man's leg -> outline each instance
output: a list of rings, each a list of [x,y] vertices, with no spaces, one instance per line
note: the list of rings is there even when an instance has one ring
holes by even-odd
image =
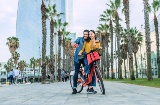
[[[74,61],[75,71],[74,76],[73,80],[74,78],[73,83],[73,89],[74,87],[72,94],[76,94],[77,92],[76,87],[77,89],[77,84],[78,74],[80,67],[80,61],[79,63],[75,62]]]
[[[75,69],[74,80],[74,85],[73,83],[74,88],[77,88],[77,84],[78,74],[80,67],[80,63],[74,62]]]

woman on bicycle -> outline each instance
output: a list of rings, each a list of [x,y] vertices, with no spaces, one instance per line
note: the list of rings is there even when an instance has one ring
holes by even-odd
[[[96,35],[94,30],[90,30],[89,35],[89,36],[91,40],[88,42],[85,41],[83,46],[81,50],[78,55],[82,55],[82,52],[84,52],[88,53],[92,50],[94,50],[98,48],[102,48],[100,46],[100,42],[96,42]],[[94,88],[93,90],[93,86],[96,86],[96,79],[95,74],[92,78],[92,81],[89,85],[88,83],[89,88],[88,92],[91,93],[95,93]],[[88,64],[87,58],[85,56],[84,60],[85,66],[84,67],[84,71],[86,74],[87,76],[89,74],[92,64]]]

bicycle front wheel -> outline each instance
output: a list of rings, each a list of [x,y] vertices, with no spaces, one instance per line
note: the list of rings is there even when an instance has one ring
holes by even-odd
[[[83,86],[81,77],[81,73],[79,71],[78,75],[77,86],[76,90],[77,88],[77,93],[79,93],[83,90]],[[73,86],[74,82],[74,75],[70,75],[70,83],[72,90],[74,87],[73,88],[74,84]],[[70,72],[70,74],[71,74],[71,73]]]
[[[101,91],[103,95],[104,93],[105,95],[105,90],[103,82],[102,77],[99,70],[98,69],[97,67],[95,70],[96,71],[96,75],[98,79],[98,83]]]

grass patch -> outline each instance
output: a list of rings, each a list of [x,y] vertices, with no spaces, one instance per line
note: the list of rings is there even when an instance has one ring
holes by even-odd
[[[147,78],[137,78],[136,80],[124,79],[106,79],[106,81],[109,81],[118,82],[131,84],[144,86],[148,86],[153,87],[160,88],[160,78],[154,78],[153,81],[148,81]]]

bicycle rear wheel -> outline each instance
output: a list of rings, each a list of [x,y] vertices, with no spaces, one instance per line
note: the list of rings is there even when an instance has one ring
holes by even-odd
[[[95,68],[97,79],[98,77],[98,82],[100,89],[103,95],[104,93],[105,95],[105,90],[103,82],[102,77],[99,70],[97,69],[99,68]]]
[[[83,86],[81,76],[81,72],[78,73],[77,87],[76,90],[77,88],[77,93],[79,93],[83,90]],[[74,75],[70,75],[70,84],[72,89],[73,89],[74,79]],[[70,72],[70,74],[71,74],[71,73]]]

